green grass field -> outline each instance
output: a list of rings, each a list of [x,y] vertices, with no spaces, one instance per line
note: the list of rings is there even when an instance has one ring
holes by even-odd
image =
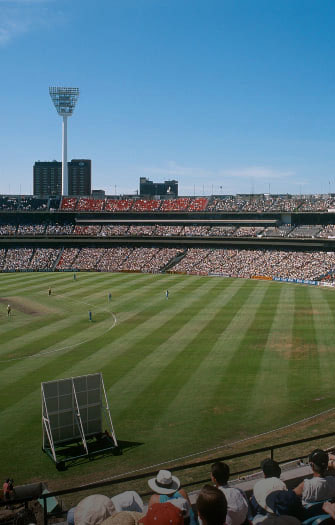
[[[2,477],[13,476],[18,484],[32,479],[54,480],[92,480],[191,454],[286,425],[334,407],[335,331],[335,295],[332,290],[264,281],[167,275],[80,273],[75,280],[72,273],[1,274],[0,333],[0,448]],[[112,456],[70,468],[64,474],[57,471],[52,461],[42,451],[40,382],[85,374],[102,371],[107,390],[117,439],[129,443],[122,456]],[[12,317],[7,317],[7,302],[13,306]],[[88,322],[88,310],[92,310],[93,322]],[[112,303],[108,304],[108,292],[112,292]],[[165,296],[166,288],[170,291],[169,300]],[[53,293],[48,297],[49,285]]]

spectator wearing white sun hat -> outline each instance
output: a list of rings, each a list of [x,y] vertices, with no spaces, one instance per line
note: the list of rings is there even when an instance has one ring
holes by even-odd
[[[155,478],[150,479],[148,482],[149,487],[155,494],[152,495],[149,501],[148,507],[149,507],[156,503],[163,503],[182,498],[186,501],[189,506],[189,521],[190,525],[196,524],[196,522],[189,498],[185,490],[180,487],[180,481],[177,477],[172,475],[170,471],[166,470],[160,470]]]

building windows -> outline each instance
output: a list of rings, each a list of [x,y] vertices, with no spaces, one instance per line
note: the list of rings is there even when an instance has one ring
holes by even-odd
[[[62,163],[57,161],[47,162],[41,162],[39,161],[34,163],[33,172],[34,195],[46,197],[46,196],[61,195],[62,180]],[[69,195],[84,196],[89,196],[91,193],[91,160],[87,159],[72,159],[68,164]]]

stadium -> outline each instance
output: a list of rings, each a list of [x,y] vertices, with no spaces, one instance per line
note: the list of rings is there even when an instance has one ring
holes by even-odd
[[[315,525],[335,523],[335,430],[334,419],[335,261],[334,92],[334,2],[291,1],[118,0],[97,2],[56,0],[0,0],[0,46],[3,80],[1,85],[0,196],[0,468],[0,525],[260,525]]]
[[[57,490],[89,482],[145,471],[157,465],[181,466],[254,449],[334,431],[333,392],[335,297],[332,287],[335,264],[335,196],[240,195],[157,199],[113,197],[102,199],[69,197],[41,199],[30,196],[1,196],[1,242],[0,257],[1,283],[1,399],[1,450],[3,470],[22,483],[45,479]],[[102,372],[121,455],[99,455],[95,461],[71,461],[65,471],[59,471],[42,451],[40,383]],[[191,472],[185,477],[191,485],[204,475]],[[239,459],[237,471],[249,470],[249,461]],[[291,455],[307,456],[306,445]]]

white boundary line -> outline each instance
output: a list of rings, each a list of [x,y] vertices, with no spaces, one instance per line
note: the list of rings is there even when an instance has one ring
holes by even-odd
[[[38,358],[48,356],[58,352],[79,346],[88,342],[92,339],[88,338],[82,341],[51,350],[42,351],[36,354],[25,355],[25,356],[6,359],[1,359],[0,363],[16,361],[20,360]],[[114,312],[110,312],[105,309],[100,309],[100,311],[110,313],[113,318],[113,323],[104,333],[99,335],[106,334],[116,326],[117,320],[116,316]],[[84,304],[90,307],[94,306],[89,303],[82,301],[75,300],[75,299],[68,298],[66,299],[80,304]],[[64,296],[58,295],[54,295],[55,298]]]
[[[189,458],[194,457],[218,450],[226,448],[264,436],[282,430],[286,429],[291,427],[311,420],[320,416],[331,412],[335,410],[335,407],[330,409],[326,410],[319,413],[278,428],[248,437],[234,442],[219,446],[209,449],[184,456],[172,459],[144,467],[106,478],[96,481],[98,482],[102,482],[118,478],[121,476],[126,476],[138,473],[147,470],[151,470],[155,468],[170,464],[179,461],[183,461]]]

